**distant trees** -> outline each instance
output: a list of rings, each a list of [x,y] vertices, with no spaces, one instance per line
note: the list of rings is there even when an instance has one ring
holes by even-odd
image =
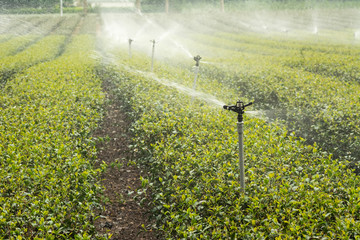
[[[1,0],[0,3],[1,7],[7,8],[26,7],[36,8],[43,7],[52,7],[60,4],[59,2],[61,1],[57,0]],[[68,5],[73,3],[73,0],[63,0],[64,5]]]
[[[219,4],[219,0],[141,0],[141,2],[148,6],[154,6],[158,7],[155,9],[164,9],[166,13],[168,13],[170,8],[170,5],[172,10],[181,8],[180,9],[184,6],[194,4],[202,4],[202,3],[218,5]],[[219,6],[222,12],[223,10],[224,12],[225,5],[224,0],[220,0],[220,4]],[[136,0],[136,6],[139,10],[138,3],[139,1],[140,3],[140,0]],[[235,1],[243,1],[241,0],[226,0],[230,2]]]

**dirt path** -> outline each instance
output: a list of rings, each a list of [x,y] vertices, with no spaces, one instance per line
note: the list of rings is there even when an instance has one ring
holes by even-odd
[[[103,87],[109,101],[106,110],[105,116],[101,125],[96,132],[94,136],[108,139],[98,144],[97,148],[99,152],[98,157],[99,162],[104,161],[108,166],[108,168],[102,177],[102,185],[106,188],[104,205],[106,210],[101,213],[101,217],[97,219],[95,226],[99,233],[108,233],[112,234],[111,239],[122,239],[126,240],[139,239],[158,239],[153,231],[144,231],[142,225],[149,226],[150,223],[146,212],[128,193],[135,190],[141,186],[140,178],[141,170],[128,162],[131,156],[128,146],[130,137],[128,129],[130,124],[124,113],[122,112],[120,107],[122,103],[111,93],[111,82],[104,78]]]

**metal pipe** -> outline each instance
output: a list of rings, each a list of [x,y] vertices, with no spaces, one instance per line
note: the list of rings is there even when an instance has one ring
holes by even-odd
[[[243,124],[244,126],[243,119],[243,115],[245,112],[245,108],[253,104],[252,103],[252,102],[245,104],[241,101],[236,101],[238,102],[234,105],[224,105],[223,107],[224,109],[236,112],[238,114],[237,119],[238,140],[240,141],[238,142],[239,148],[239,170],[240,180],[241,192],[245,194],[245,175],[244,158],[243,137]]]
[[[194,69],[195,76],[194,77],[193,89],[195,92],[196,88],[196,84],[199,71],[199,63],[201,59],[202,58],[198,55],[193,58],[194,59],[196,63]],[[192,102],[194,99],[194,95],[192,98]]]
[[[155,46],[156,41],[155,40],[151,40],[152,44],[153,42],[152,51],[152,56],[151,67],[151,71],[153,71],[154,58]]]
[[[60,14],[62,18],[63,15],[63,0],[60,0]]]
[[[243,127],[244,123],[242,122],[237,122],[238,137],[239,143],[238,141],[239,147],[239,168],[241,192],[244,193],[245,193],[245,175],[244,162],[244,158],[243,139]]]
[[[133,40],[129,38],[128,43],[129,41],[129,58],[132,58],[131,47],[132,42]]]
[[[200,67],[196,66],[194,68],[195,78],[194,76],[193,90],[196,90],[196,86],[197,78],[199,72],[199,68]]]

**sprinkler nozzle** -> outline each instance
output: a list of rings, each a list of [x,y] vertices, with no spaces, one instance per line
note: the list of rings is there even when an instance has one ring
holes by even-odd
[[[194,57],[194,60],[196,61],[196,65],[198,68],[199,64],[200,60],[201,60],[201,56],[198,55]]]
[[[133,39],[129,38],[128,41],[130,45],[133,41]]]
[[[230,111],[234,111],[234,112],[238,113],[238,122],[242,122],[243,120],[243,114],[245,113],[244,109],[249,106],[253,104],[253,102],[251,102],[247,104],[245,104],[241,101],[237,101],[236,105],[224,105],[223,108]]]

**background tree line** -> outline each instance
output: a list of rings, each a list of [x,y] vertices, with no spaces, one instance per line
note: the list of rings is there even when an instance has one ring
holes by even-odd
[[[57,6],[61,3],[60,2],[59,0],[0,0],[0,8],[23,8],[27,7],[34,8],[50,8],[56,6]],[[73,4],[73,0],[63,0],[63,2],[64,6],[68,6],[72,4]]]

